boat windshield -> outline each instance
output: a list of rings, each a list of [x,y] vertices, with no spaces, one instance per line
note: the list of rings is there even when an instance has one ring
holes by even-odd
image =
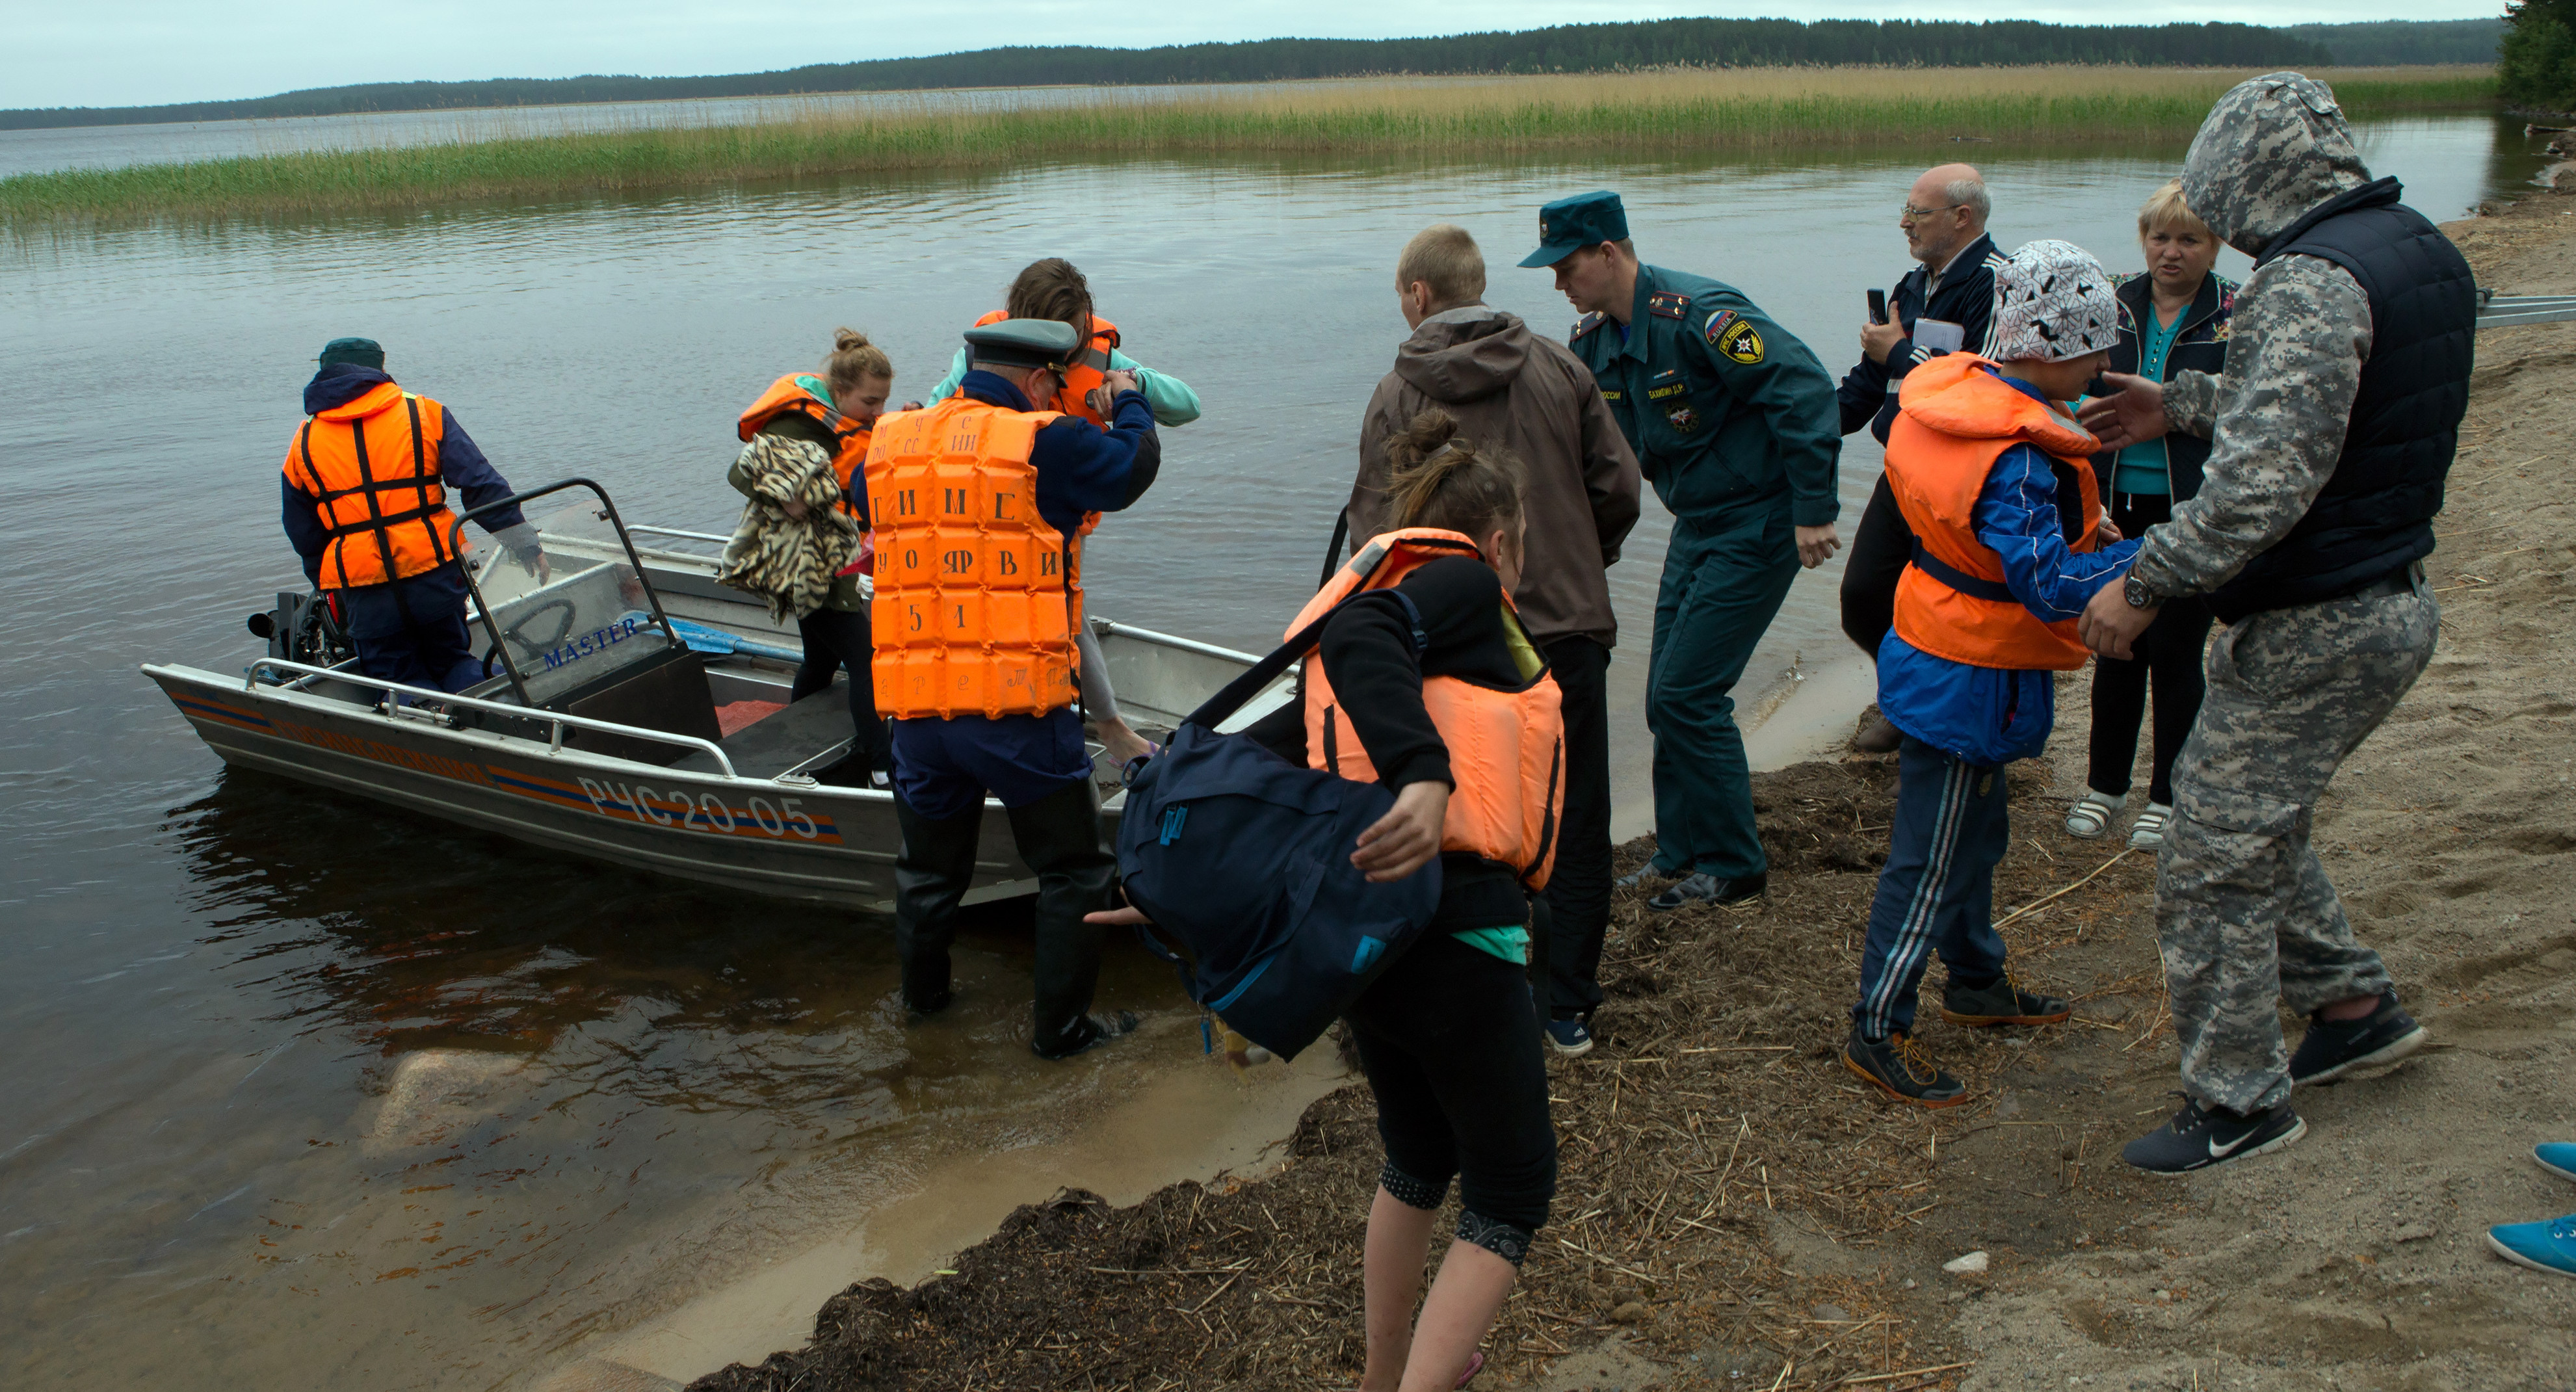
[[[560,521],[566,534],[574,531],[573,517],[546,518],[540,529],[551,536],[546,555],[552,573],[544,580],[505,554],[477,558],[477,587],[491,607],[494,623],[524,681],[529,705],[546,706],[571,692],[665,651],[670,640],[652,618],[650,602],[633,568],[624,562],[551,542]],[[497,675],[474,693],[507,699],[509,679],[489,657],[490,631],[478,620],[470,625],[475,650]],[[601,550],[615,550],[614,532]],[[588,521],[587,509],[567,509]]]

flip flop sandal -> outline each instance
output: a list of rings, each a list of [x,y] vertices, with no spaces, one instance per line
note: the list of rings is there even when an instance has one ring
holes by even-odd
[[[2125,805],[2126,795],[2108,795],[2090,789],[2070,807],[2065,823],[2067,833],[2079,839],[2100,839],[2108,829],[2112,816]]]
[[[2128,844],[2131,849],[2151,851],[2158,850],[2163,846],[2172,815],[2170,806],[2151,802],[2132,824]]]
[[[1457,1388],[1463,1389],[1485,1366],[1485,1357],[1480,1350],[1472,1353],[1468,1363],[1454,1385]]]

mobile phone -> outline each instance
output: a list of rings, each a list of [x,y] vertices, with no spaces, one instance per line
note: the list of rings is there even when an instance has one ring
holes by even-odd
[[[1885,291],[1873,288],[1867,292],[1867,297],[1871,324],[1881,324],[1887,322],[1887,311]]]

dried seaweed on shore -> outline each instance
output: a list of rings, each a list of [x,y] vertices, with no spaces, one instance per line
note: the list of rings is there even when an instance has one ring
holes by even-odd
[[[1667,1365],[1669,1385],[1933,1387],[1961,1376],[1918,1328],[1883,1259],[1939,1201],[1927,1159],[1971,1122],[1881,1105],[1838,1063],[1861,932],[1893,809],[1893,765],[1855,761],[1799,766],[1755,779],[1772,890],[1758,905],[1652,914],[1631,890],[1615,898],[1594,1054],[1550,1065],[1561,1174],[1553,1214],[1492,1337],[1483,1387],[1521,1384],[1561,1357],[1625,1331],[1636,1353]],[[701,1379],[705,1392],[831,1392],[885,1388],[1290,1389],[1351,1384],[1361,1360],[1360,1256],[1365,1210],[1380,1158],[1369,1094],[1356,1082],[1309,1108],[1276,1174],[1171,1186],[1124,1210],[1077,1191],[1016,1211],[993,1237],[958,1256],[953,1271],[909,1289],[876,1280],[850,1288],[822,1309],[811,1345]],[[1998,904],[2029,904],[2088,871],[2032,849],[2008,856],[1997,883]],[[2008,929],[2018,951],[2044,956],[2047,938],[2081,933],[2100,900],[2055,900]],[[1942,1041],[1953,1070],[1982,1083],[2016,1050],[1951,1031]],[[1798,1275],[1780,1255],[1799,1241],[1849,1249],[1863,1275]],[[2025,819],[2047,808],[2038,764],[2016,766],[2013,796]],[[2133,861],[2103,873],[2104,894],[2141,890],[2145,868]],[[1619,868],[1633,868],[1650,847],[1623,847]]]

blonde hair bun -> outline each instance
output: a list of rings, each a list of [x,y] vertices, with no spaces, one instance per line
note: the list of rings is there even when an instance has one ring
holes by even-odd
[[[849,391],[872,379],[892,380],[894,374],[890,360],[883,350],[872,343],[864,332],[846,327],[835,329],[833,350],[822,363],[823,374],[834,391]]]

